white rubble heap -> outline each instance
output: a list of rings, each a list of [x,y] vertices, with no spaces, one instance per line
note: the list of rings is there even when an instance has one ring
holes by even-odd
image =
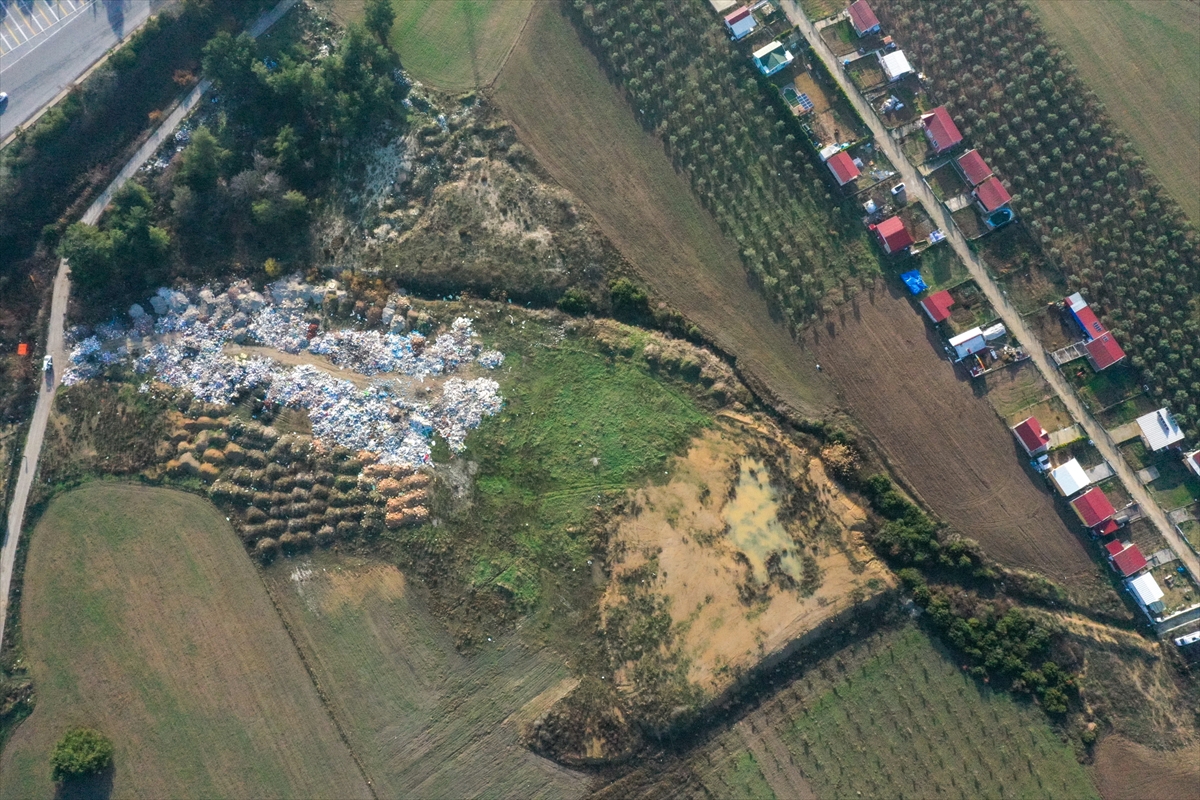
[[[382,462],[417,466],[429,460],[433,431],[442,436],[453,451],[462,451],[467,433],[503,407],[496,380],[446,378],[440,395],[428,402],[409,401],[387,375],[406,376],[423,382],[427,377],[449,375],[473,361],[491,370],[503,364],[503,353],[481,350],[469,318],[457,318],[448,331],[429,341],[418,332],[402,333],[405,314],[397,312],[398,297],[390,298],[381,319],[393,332],[347,330],[313,333],[307,320],[312,306],[320,306],[327,296],[345,296],[334,280],[317,287],[291,276],[268,286],[265,293],[256,292],[245,280],[221,290],[211,288],[183,291],[162,288],[145,304],[136,304],[129,309],[130,326],[106,322],[84,339],[85,329],[70,332],[74,345],[62,383],[69,385],[97,376],[105,366],[129,358],[127,338],[154,335],[157,340],[135,363],[135,369],[211,403],[230,404],[240,395],[257,388],[265,389],[267,402],[307,410],[317,441],[378,453]],[[328,358],[335,366],[378,379],[365,390],[311,365],[289,366],[269,358],[225,354],[228,343],[257,344],[295,354],[305,350]]]

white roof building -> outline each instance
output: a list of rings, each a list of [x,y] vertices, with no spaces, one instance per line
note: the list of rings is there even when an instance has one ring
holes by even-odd
[[[889,81],[894,81],[904,76],[913,72],[913,71],[903,51],[897,50],[879,58],[880,63]]]
[[[1127,586],[1141,605],[1151,611],[1161,612],[1163,607],[1160,601],[1164,597],[1164,593],[1151,573],[1147,572],[1126,581]]]
[[[1167,408],[1163,408],[1145,415],[1136,419],[1141,432],[1141,437],[1148,450],[1157,451],[1182,440],[1185,435]]]
[[[1070,497],[1092,483],[1076,458],[1069,461],[1050,472],[1050,479],[1063,497]]]
[[[960,360],[976,352],[982,351],[987,345],[981,328],[976,327],[949,339],[950,346],[954,348]]]
[[[1198,476],[1200,476],[1200,450],[1185,453],[1185,463],[1190,470]]]

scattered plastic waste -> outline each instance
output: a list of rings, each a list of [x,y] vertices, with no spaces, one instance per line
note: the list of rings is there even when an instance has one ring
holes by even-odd
[[[472,362],[491,370],[501,366],[505,356],[496,350],[482,351],[470,319],[458,317],[447,331],[430,340],[419,332],[399,333],[405,316],[397,311],[398,298],[390,299],[382,317],[394,332],[347,330],[317,332],[312,309],[342,290],[334,281],[316,287],[291,276],[270,285],[261,294],[243,280],[222,290],[211,288],[183,291],[161,288],[145,303],[130,306],[128,326],[116,320],[89,329],[79,326],[68,333],[74,344],[62,382],[68,386],[98,376],[107,365],[128,361],[131,347],[144,351],[134,362],[135,370],[174,387],[184,388],[203,401],[228,405],[255,389],[265,390],[267,402],[307,410],[317,441],[378,453],[382,462],[416,466],[429,461],[433,433],[440,435],[453,451],[462,451],[467,433],[504,406],[496,380],[446,377],[440,395],[421,402],[410,399],[397,383],[401,378],[423,382],[429,377],[448,376]],[[335,366],[376,380],[364,389],[312,365],[288,366],[272,358],[225,353],[229,344],[255,344],[294,354],[304,351],[327,358]],[[148,391],[148,381],[139,385],[139,391]]]

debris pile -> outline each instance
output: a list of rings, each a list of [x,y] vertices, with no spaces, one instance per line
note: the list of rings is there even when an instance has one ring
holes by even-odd
[[[73,332],[75,344],[63,381],[67,386],[96,376],[107,366],[127,359],[133,346],[145,353],[134,362],[135,369],[167,384],[187,390],[204,402],[229,405],[253,390],[265,390],[267,402],[308,411],[316,440],[378,454],[381,463],[417,466],[429,460],[432,433],[442,436],[454,452],[462,450],[467,433],[503,406],[497,382],[487,378],[446,378],[440,395],[420,402],[409,399],[399,383],[449,375],[474,362],[490,370],[503,364],[503,353],[481,350],[470,319],[459,317],[448,330],[430,340],[418,332],[400,333],[405,324],[399,297],[390,298],[380,320],[391,332],[352,329],[320,332],[313,309],[329,301],[341,302],[347,294],[333,281],[318,287],[290,277],[269,285],[262,294],[243,281],[221,290],[180,291],[161,287],[145,306],[137,303],[129,309],[130,325],[113,323]],[[274,359],[226,353],[229,344],[256,344],[293,354],[305,351],[326,358],[336,366],[376,380],[364,389],[312,365],[287,366]]]

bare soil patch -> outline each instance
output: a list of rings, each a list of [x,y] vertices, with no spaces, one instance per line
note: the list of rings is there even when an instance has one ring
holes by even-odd
[[[1103,800],[1144,800],[1148,798],[1159,800],[1195,800],[1200,782],[1200,746],[1174,751],[1156,751],[1118,736],[1109,736],[1098,745],[1092,773]]]
[[[669,602],[669,610],[689,666],[688,679],[714,697],[762,659],[782,651],[841,612],[895,584],[890,573],[864,544],[858,531],[867,516],[827,478],[819,459],[786,442],[781,431],[768,423],[751,423],[724,415],[715,428],[696,438],[686,456],[674,462],[669,482],[640,489],[634,499],[635,512],[620,522],[611,544],[618,558],[604,603],[608,607],[621,598],[617,586],[620,579],[655,558],[658,567],[653,590]],[[769,458],[759,454],[764,447],[776,448]],[[797,495],[787,495],[784,483],[794,486]]]
[[[990,556],[1007,565],[1037,570],[1055,579],[1083,585],[1095,585],[1100,577],[1082,542],[1064,524],[1048,491],[1021,467],[1023,460],[1013,437],[976,391],[942,356],[942,342],[908,301],[890,290],[877,285],[839,319],[811,332],[813,344],[827,375],[838,384],[844,402],[873,435],[922,499],[957,531],[980,542]]]
[[[656,295],[681,312],[723,350],[736,356],[740,368],[758,389],[802,416],[820,416],[828,409],[832,393],[816,373],[814,359],[773,316],[766,302],[749,282],[734,246],[722,237],[714,220],[698,205],[687,182],[677,175],[659,142],[639,128],[632,110],[607,80],[555,3],[539,3],[496,84],[495,99],[515,126],[521,140],[553,178],[586,204],[604,231]]]

